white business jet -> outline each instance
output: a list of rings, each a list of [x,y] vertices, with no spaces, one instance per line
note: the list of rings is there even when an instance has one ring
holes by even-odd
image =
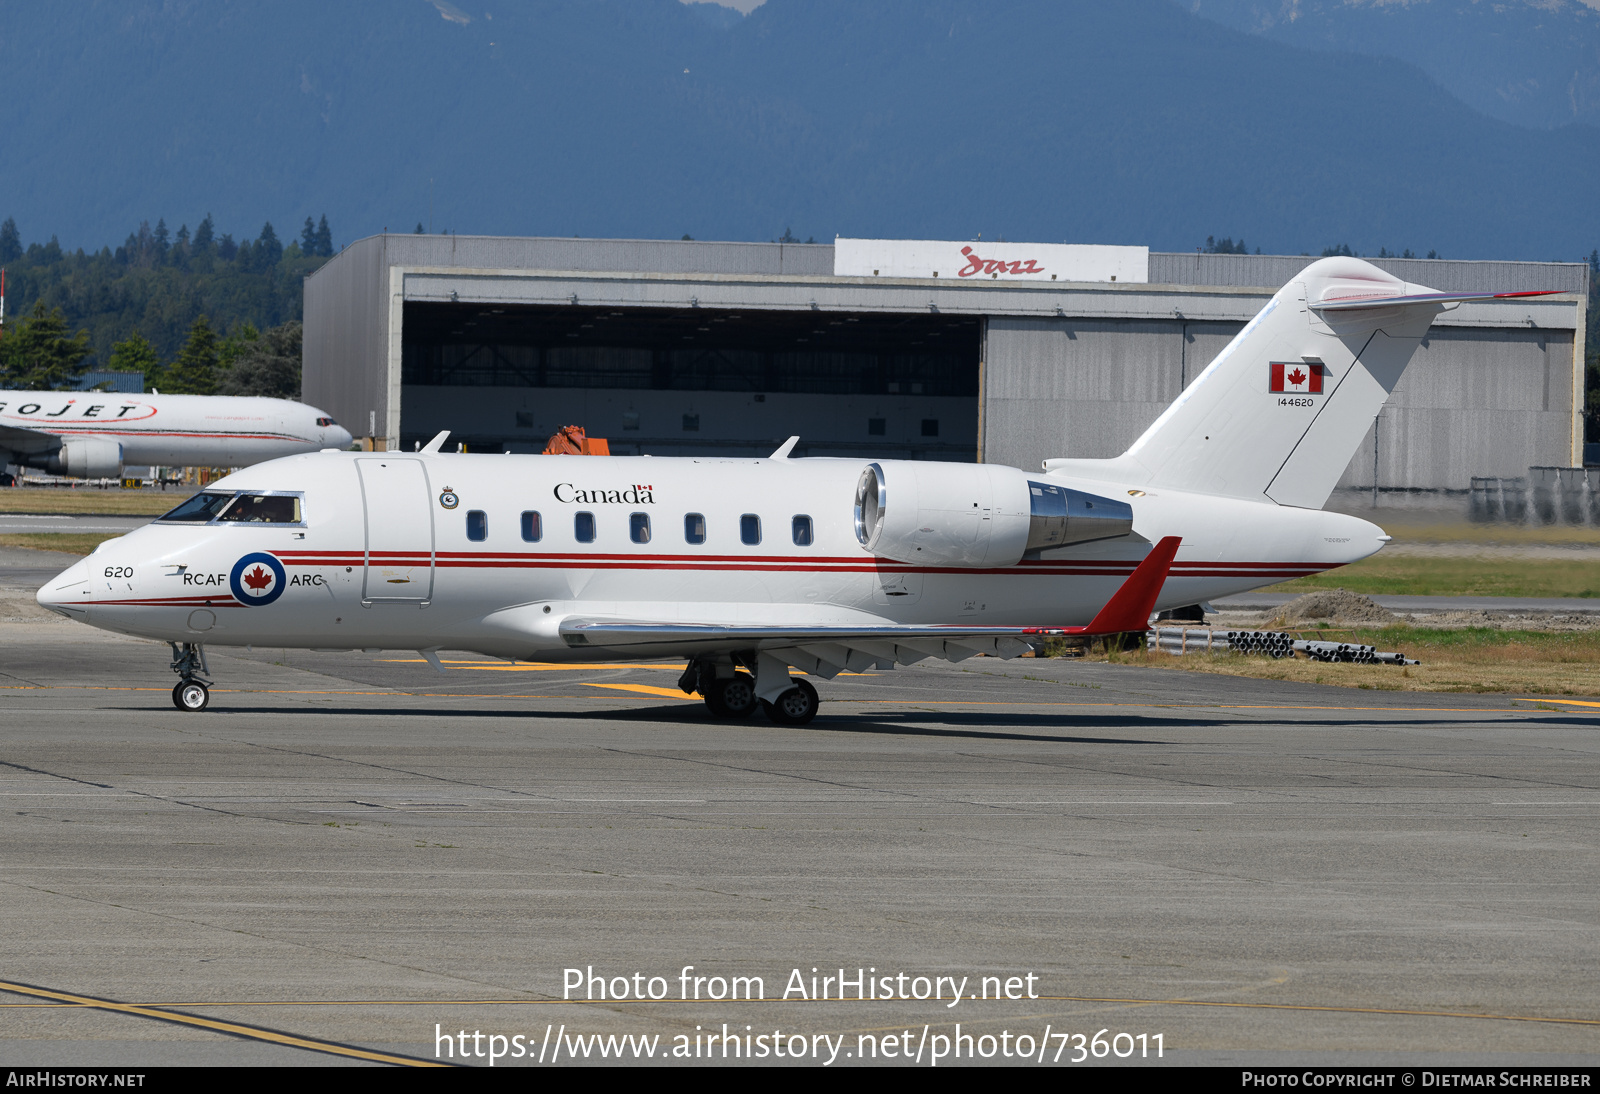
[[[39,591],[39,604],[94,626],[172,643],[176,706],[201,711],[209,700],[204,644],[418,651],[437,668],[440,649],[553,662],[687,658],[680,688],[703,695],[712,715],[739,718],[762,706],[777,723],[803,724],[817,712],[817,690],[789,669],[821,677],[936,658],[1019,654],[1044,635],[1144,631],[1153,610],[1190,604],[1358,561],[1388,540],[1371,522],[1320,510],[1436,314],[1456,301],[1514,294],[1445,294],[1404,283],[1355,258],[1317,261],[1283,289],[1121,457],[1047,460],[1041,474],[998,465],[788,458],[793,438],[767,460],[443,454],[443,434],[416,454],[317,453],[278,460],[228,476],[150,525],[104,545]]]
[[[353,436],[321,410],[290,400],[256,397],[174,395],[143,395],[74,391],[37,392],[0,390],[0,472],[10,463],[80,478],[120,477],[124,465],[240,467],[288,455],[349,446]]]

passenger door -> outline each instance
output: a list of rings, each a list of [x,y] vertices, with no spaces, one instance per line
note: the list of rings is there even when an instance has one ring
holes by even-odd
[[[424,606],[432,599],[435,551],[431,486],[422,460],[400,457],[371,457],[356,459],[363,495],[365,530],[365,552],[362,602],[365,607],[377,603],[397,603]]]

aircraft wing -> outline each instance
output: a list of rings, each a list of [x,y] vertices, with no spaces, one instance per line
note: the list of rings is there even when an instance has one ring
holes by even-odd
[[[1067,634],[1067,630],[1036,627],[925,627],[897,625],[784,627],[641,622],[599,618],[591,619],[569,618],[561,623],[560,634],[569,646],[636,651],[642,656],[721,651],[745,651],[780,654],[784,660],[808,672],[828,679],[847,669],[856,671],[898,663],[909,664],[931,657],[959,661],[982,652],[1010,658],[1032,649],[1027,639]]]
[[[0,424],[0,449],[18,453],[30,453],[52,450],[60,443],[57,435],[45,430],[35,430]]]
[[[1179,537],[1166,537],[1155,546],[1088,626],[992,626],[899,624],[895,623],[803,626],[661,622],[603,617],[568,617],[558,626],[561,637],[570,647],[627,650],[643,656],[729,651],[771,653],[809,673],[830,679],[842,671],[913,663],[932,656],[957,662],[982,652],[1010,659],[1031,649],[1031,639],[1144,631],[1179,544]]]

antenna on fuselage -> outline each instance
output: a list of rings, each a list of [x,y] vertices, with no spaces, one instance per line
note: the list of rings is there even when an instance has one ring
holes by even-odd
[[[798,435],[789,438],[768,458],[775,459],[787,459],[800,439]]]
[[[440,453],[443,445],[450,434],[450,430],[444,430],[439,433],[424,446],[419,451],[423,453]]]

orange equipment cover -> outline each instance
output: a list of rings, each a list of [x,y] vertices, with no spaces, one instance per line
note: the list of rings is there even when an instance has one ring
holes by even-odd
[[[571,454],[594,455],[610,455],[608,441],[603,438],[588,438],[582,426],[572,425],[563,427],[551,437],[543,453],[547,455]]]

